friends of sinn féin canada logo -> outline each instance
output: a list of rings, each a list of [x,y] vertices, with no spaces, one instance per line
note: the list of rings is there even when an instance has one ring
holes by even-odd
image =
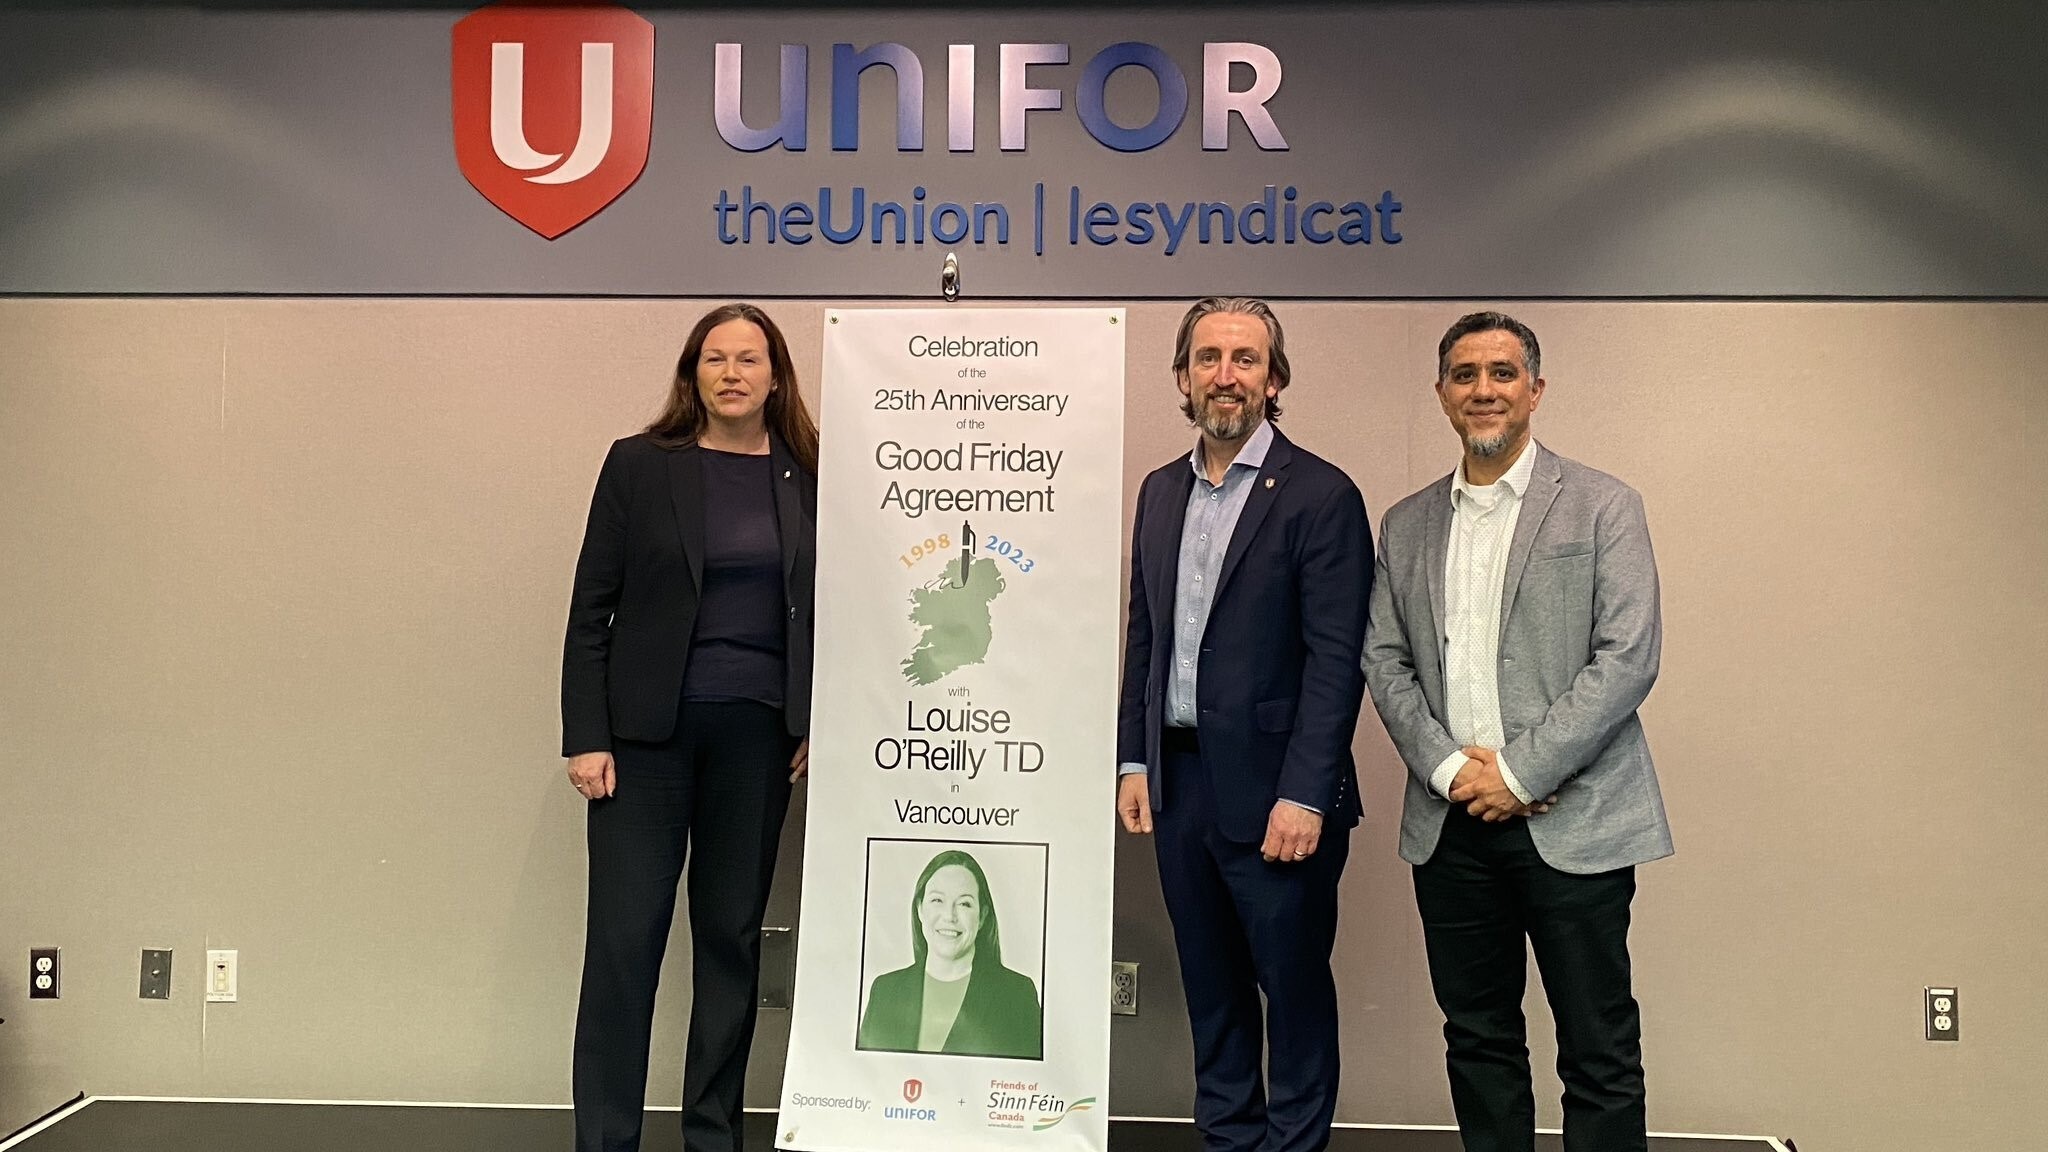
[[[630,187],[644,171],[649,149],[653,101],[654,29],[650,22],[624,7],[608,3],[540,5],[509,0],[470,13],[453,28],[451,70],[454,145],[461,172],[480,193],[512,218],[551,241],[589,219]]]
[[[991,1081],[987,1102],[986,1126],[991,1127],[1042,1132],[1055,1127],[1074,1114],[1091,1111],[1097,1102],[1095,1097],[1081,1098],[1070,1102],[1054,1093],[1042,1091],[1038,1082],[1027,1082],[997,1079]]]

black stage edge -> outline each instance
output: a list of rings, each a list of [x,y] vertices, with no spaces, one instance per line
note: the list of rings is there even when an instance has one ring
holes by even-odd
[[[86,1099],[86,1094],[81,1091],[68,1100],[9,1133],[0,1136],[0,1147],[8,1142],[57,1115],[79,1104]],[[4,1019],[0,1019],[0,1023],[4,1023]]]
[[[5,1152],[341,1152],[565,1152],[573,1147],[572,1120],[567,1109],[311,1103],[180,1102],[96,1099],[34,1135],[0,1147]],[[1455,1132],[1340,1127],[1334,1133],[1329,1152],[1460,1152]],[[1200,1139],[1187,1122],[1111,1121],[1110,1152],[1200,1152]],[[1652,1137],[1651,1152],[1780,1152],[1783,1146],[1762,1138]],[[678,1113],[648,1112],[643,1138],[643,1152],[682,1152]],[[772,1152],[775,1115],[751,1112],[747,1117],[746,1145],[750,1152]],[[1557,1136],[1538,1136],[1538,1152],[1558,1152],[1562,1144]]]

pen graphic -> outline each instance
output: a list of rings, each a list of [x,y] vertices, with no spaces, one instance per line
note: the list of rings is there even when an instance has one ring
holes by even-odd
[[[955,587],[965,587],[972,553],[975,547],[976,539],[970,522],[963,521],[963,538],[959,570],[956,580]]]

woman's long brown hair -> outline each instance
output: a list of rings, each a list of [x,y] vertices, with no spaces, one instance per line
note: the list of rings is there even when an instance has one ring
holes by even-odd
[[[696,369],[705,340],[712,329],[730,321],[745,320],[758,326],[767,338],[772,380],[775,386],[766,402],[764,416],[768,428],[782,439],[801,466],[815,475],[818,461],[818,430],[799,390],[795,370],[784,337],[772,319],[755,304],[736,302],[717,307],[700,318],[692,329],[679,356],[671,390],[661,414],[645,429],[657,444],[672,449],[697,442],[709,421],[697,390]]]

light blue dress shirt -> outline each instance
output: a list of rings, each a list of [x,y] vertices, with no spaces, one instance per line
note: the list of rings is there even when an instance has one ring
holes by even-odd
[[[1178,560],[1175,601],[1173,654],[1164,721],[1168,727],[1196,727],[1198,708],[1196,686],[1201,644],[1213,602],[1214,590],[1231,537],[1274,437],[1271,424],[1262,420],[1228,467],[1221,485],[1209,484],[1202,446],[1199,440],[1189,459],[1196,476],[1188,498]]]
[[[1208,480],[1202,445],[1199,438],[1188,459],[1195,476],[1188,499],[1178,557],[1175,600],[1173,646],[1166,700],[1165,726],[1194,728],[1198,726],[1197,681],[1201,644],[1213,602],[1214,589],[1234,531],[1275,435],[1272,425],[1262,420],[1230,464],[1220,485],[1212,485]],[[1127,762],[1119,765],[1119,775],[1146,772],[1144,763]]]

